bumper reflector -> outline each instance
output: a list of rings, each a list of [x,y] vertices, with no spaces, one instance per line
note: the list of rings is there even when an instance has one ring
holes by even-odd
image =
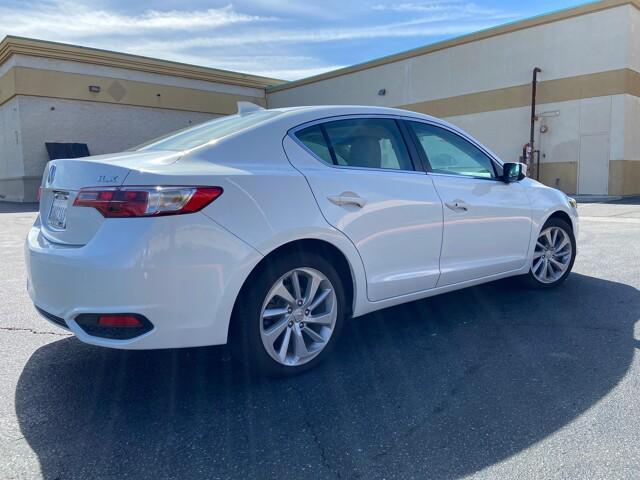
[[[76,323],[89,335],[102,338],[122,340],[131,339],[144,334],[152,330],[153,326],[150,321],[140,314],[82,314],[75,318]]]
[[[141,327],[142,325],[140,321],[136,316],[130,315],[101,315],[98,319],[98,325],[102,327],[107,327],[130,328]]]

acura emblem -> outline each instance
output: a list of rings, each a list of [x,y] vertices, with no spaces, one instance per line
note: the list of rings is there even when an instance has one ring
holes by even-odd
[[[49,170],[48,174],[47,181],[48,184],[52,184],[54,180],[56,171],[56,165],[52,165]]]

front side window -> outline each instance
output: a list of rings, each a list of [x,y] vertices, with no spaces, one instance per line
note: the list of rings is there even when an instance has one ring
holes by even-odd
[[[448,130],[428,124],[416,122],[408,122],[415,133],[426,155],[433,172],[438,173],[459,175],[484,178],[496,178],[493,161],[483,152],[474,145],[458,135]]]
[[[394,120],[378,118],[372,119],[359,119],[353,119],[332,121],[302,129],[296,133],[297,138],[318,157],[327,163],[342,166],[383,169],[404,170],[414,170],[410,157],[398,126]]]

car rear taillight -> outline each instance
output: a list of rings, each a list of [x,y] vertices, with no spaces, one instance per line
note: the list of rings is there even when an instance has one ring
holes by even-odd
[[[190,213],[197,212],[208,205],[220,196],[223,192],[222,187],[204,187],[158,186],[156,187],[125,187],[103,188],[84,188],[80,190],[74,202],[73,206],[90,207],[97,209],[104,217],[113,218],[160,216]]]

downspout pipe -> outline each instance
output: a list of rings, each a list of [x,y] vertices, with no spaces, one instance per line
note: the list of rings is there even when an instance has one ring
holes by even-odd
[[[532,163],[535,153],[534,143],[535,137],[536,105],[537,86],[538,80],[538,74],[542,72],[541,68],[536,67],[533,69],[532,86],[531,116],[530,125],[530,138],[529,143],[531,151],[531,155],[530,159]],[[536,172],[536,176],[539,177],[539,172]]]

